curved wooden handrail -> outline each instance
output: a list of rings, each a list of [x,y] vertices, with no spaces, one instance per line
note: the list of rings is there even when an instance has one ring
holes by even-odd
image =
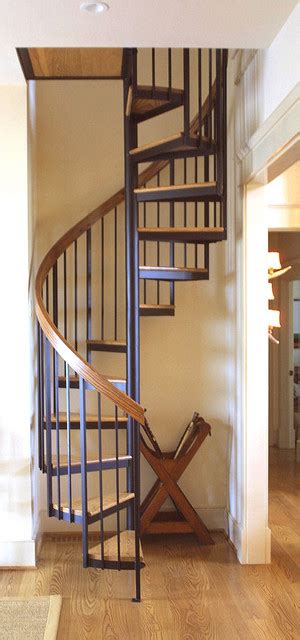
[[[63,235],[53,246],[46,255],[38,270],[35,285],[35,304],[36,312],[41,328],[51,344],[58,353],[78,375],[88,382],[100,393],[104,395],[130,416],[141,424],[145,424],[144,408],[123,392],[117,389],[105,376],[101,374],[76,351],[67,341],[53,322],[43,302],[43,287],[46,277],[58,259],[70,245],[97,222],[123,202],[125,196],[124,189],[120,189],[117,193],[87,215]],[[168,159],[151,163],[139,176],[138,183],[140,187],[144,185],[164,169],[169,163]],[[202,120],[208,115],[209,109],[208,97],[202,106]],[[190,128],[191,134],[196,132],[198,121],[198,113],[191,123]],[[215,101],[215,86],[214,84],[212,106]]]

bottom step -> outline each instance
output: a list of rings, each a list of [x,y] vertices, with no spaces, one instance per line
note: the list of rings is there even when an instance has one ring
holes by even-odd
[[[133,531],[126,530],[120,533],[120,562],[128,562],[135,563],[135,532]],[[115,535],[104,542],[104,562],[118,562],[118,536]],[[101,557],[101,546],[100,543],[89,550],[88,555],[90,560],[102,562]],[[141,544],[140,542],[140,563],[144,565],[144,561]]]

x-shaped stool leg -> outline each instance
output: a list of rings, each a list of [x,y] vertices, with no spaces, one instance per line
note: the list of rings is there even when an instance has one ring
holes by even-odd
[[[203,421],[201,425],[199,434],[190,448],[187,453],[177,458],[172,457],[173,454],[161,457],[148,446],[142,436],[141,439],[141,451],[159,478],[155,483],[143,502],[141,509],[141,535],[147,531],[152,524],[155,528],[154,519],[162,505],[169,495],[178,511],[184,519],[177,522],[172,521],[169,532],[184,531],[193,531],[196,535],[202,544],[214,544],[210,534],[206,527],[182,491],[177,484],[177,482],[210,431],[209,425]],[[165,522],[163,527],[166,532],[168,522]]]

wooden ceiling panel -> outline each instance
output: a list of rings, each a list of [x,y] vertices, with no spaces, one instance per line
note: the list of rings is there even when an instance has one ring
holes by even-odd
[[[28,55],[33,71],[33,75],[35,79],[42,78],[46,79],[55,78],[122,78],[123,48],[28,48]]]

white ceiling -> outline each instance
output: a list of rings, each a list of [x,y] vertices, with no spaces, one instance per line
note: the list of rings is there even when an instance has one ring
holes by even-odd
[[[15,47],[106,46],[171,46],[247,48],[261,48],[268,47],[297,3],[297,0],[107,0],[111,8],[107,13],[95,15],[80,12],[79,7],[81,0],[0,0],[0,83],[6,83],[23,81],[15,51]]]

